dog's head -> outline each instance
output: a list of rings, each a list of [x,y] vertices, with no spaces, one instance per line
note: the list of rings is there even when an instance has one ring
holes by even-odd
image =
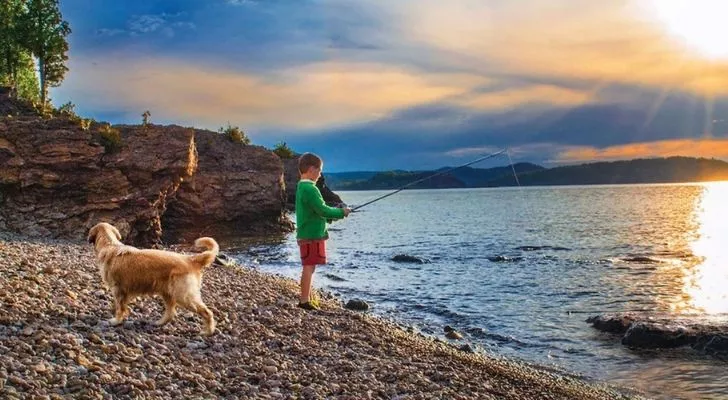
[[[113,242],[114,240],[119,241],[121,240],[121,235],[119,231],[112,225],[104,222],[97,224],[90,229],[88,235],[88,243],[96,243],[98,238],[102,237],[106,238],[109,243]]]

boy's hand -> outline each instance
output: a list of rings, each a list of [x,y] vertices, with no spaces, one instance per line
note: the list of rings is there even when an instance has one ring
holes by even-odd
[[[347,217],[352,211],[352,209],[347,207],[343,209],[344,211],[344,216]]]

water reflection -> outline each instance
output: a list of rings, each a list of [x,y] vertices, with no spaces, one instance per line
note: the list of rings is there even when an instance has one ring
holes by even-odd
[[[728,182],[705,183],[703,192],[696,200],[694,216],[698,224],[697,236],[692,242],[690,247],[698,262],[688,269],[684,278],[683,291],[688,299],[688,304],[693,310],[709,314],[728,313],[728,186]]]

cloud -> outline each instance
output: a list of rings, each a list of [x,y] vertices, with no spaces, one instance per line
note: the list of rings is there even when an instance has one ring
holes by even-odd
[[[171,14],[167,13],[160,14],[155,14],[133,15],[127,20],[125,29],[115,28],[101,28],[96,30],[96,35],[110,37],[122,35],[127,35],[133,37],[137,37],[157,32],[167,37],[174,37],[176,30],[192,30],[196,29],[196,24],[190,21],[173,21],[183,15],[182,13]]]
[[[102,57],[104,65],[94,65],[94,60],[74,59],[67,81],[72,90],[63,95],[73,98],[80,98],[101,110],[127,109],[132,110],[150,109],[154,115],[173,121],[185,121],[201,126],[215,127],[226,120],[246,127],[260,127],[271,126],[298,130],[328,128],[381,119],[395,110],[437,101],[461,94],[484,81],[481,77],[462,74],[427,74],[391,66],[366,63],[317,63],[298,68],[279,70],[260,75],[198,64],[185,63],[170,59],[135,59],[110,56]]]
[[[680,139],[618,145],[604,148],[584,147],[571,148],[561,152],[557,155],[555,161],[561,163],[565,163],[589,161],[607,161],[640,158],[680,156],[687,156],[713,158],[728,159],[728,139],[722,138],[720,139]]]
[[[728,63],[702,58],[689,51],[646,14],[643,8],[638,7],[639,1],[616,0],[593,2],[574,0],[534,0],[527,2],[482,2],[467,0],[454,3],[429,0],[418,0],[416,6],[412,1],[404,0],[399,2],[375,2],[377,7],[395,8],[395,20],[391,23],[401,25],[407,41],[431,46],[441,52],[452,65],[492,73],[500,71],[523,75],[583,79],[603,85],[616,84],[645,85],[656,87],[672,87],[705,95],[728,94]]]

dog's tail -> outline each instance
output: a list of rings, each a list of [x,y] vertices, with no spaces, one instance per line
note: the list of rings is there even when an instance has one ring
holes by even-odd
[[[213,263],[217,256],[219,251],[219,246],[217,242],[213,239],[209,237],[203,237],[196,239],[195,246],[199,248],[205,248],[207,251],[191,256],[192,261],[200,265],[200,268],[204,268],[209,266]]]

